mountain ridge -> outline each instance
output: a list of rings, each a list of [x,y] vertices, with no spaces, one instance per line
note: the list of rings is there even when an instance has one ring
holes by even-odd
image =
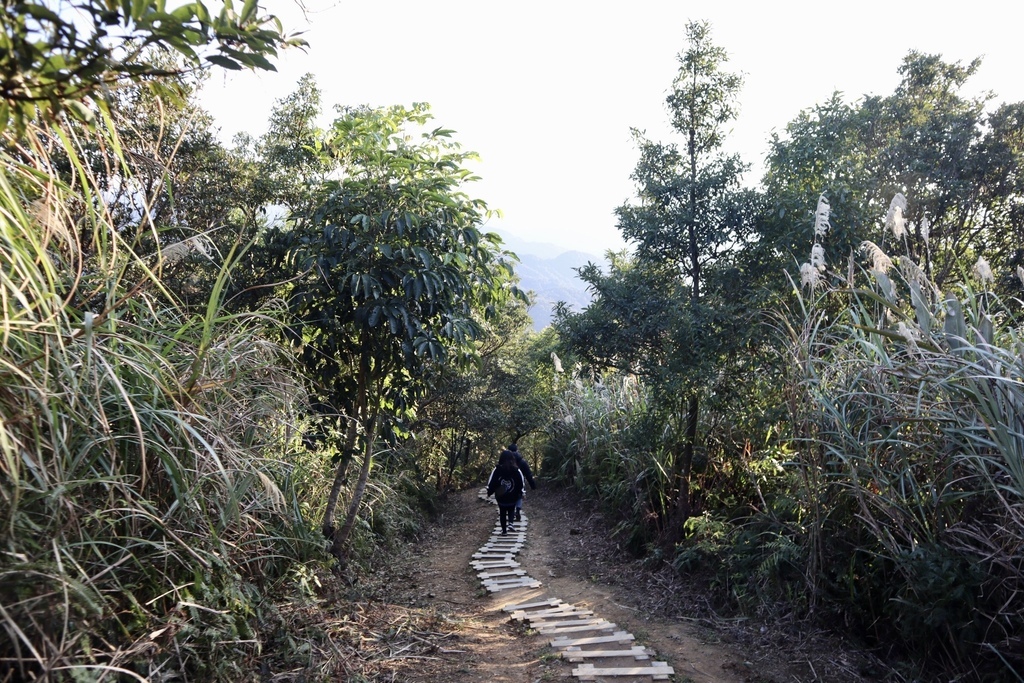
[[[548,243],[526,241],[499,231],[506,248],[518,256],[519,262],[516,266],[516,272],[520,279],[519,288],[533,293],[533,304],[529,311],[534,330],[539,331],[548,326],[552,320],[554,305],[560,301],[565,302],[572,310],[579,311],[591,304],[591,296],[586,284],[579,279],[576,270],[590,262],[603,264],[605,260],[592,254],[574,249],[567,249]]]

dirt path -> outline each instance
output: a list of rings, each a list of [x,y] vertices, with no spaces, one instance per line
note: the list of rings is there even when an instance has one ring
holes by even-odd
[[[582,508],[569,501],[565,493],[545,487],[529,492],[525,508],[530,521],[525,548],[517,555],[529,575],[543,582],[545,594],[593,611],[636,636],[636,643],[656,650],[658,660],[667,661],[676,673],[674,680],[694,683],[780,683],[793,681],[850,681],[860,679],[841,675],[842,667],[829,673],[821,670],[822,662],[800,661],[801,654],[788,655],[779,651],[780,637],[745,625],[722,629],[722,623],[685,614],[688,600],[693,606],[694,595],[683,595],[669,580],[644,570],[615,546],[602,520],[594,515],[583,517]],[[428,681],[535,683],[570,677],[572,665],[560,660],[547,639],[512,621],[499,607],[517,598],[512,591],[503,591],[492,597],[483,590],[470,557],[485,543],[497,517],[496,506],[480,500],[475,489],[452,497],[445,513],[409,558],[399,564],[412,563],[400,572],[408,585],[395,587],[395,597],[412,607],[436,613],[440,623],[450,625],[451,635],[416,667],[405,667],[397,680],[426,683]],[[702,609],[689,609],[690,615],[700,614]]]

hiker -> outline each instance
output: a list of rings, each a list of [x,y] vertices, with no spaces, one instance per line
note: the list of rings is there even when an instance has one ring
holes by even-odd
[[[499,507],[499,516],[501,527],[501,535],[506,536],[508,530],[515,531],[513,520],[516,502],[520,499],[525,488],[525,481],[522,473],[517,466],[514,454],[508,450],[503,450],[500,455],[498,463],[492,472],[487,487],[487,496],[494,495]]]
[[[524,476],[526,482],[530,484],[531,490],[536,490],[536,483],[531,471],[530,467],[524,456],[519,453],[517,444],[513,443],[507,449],[513,453],[517,465]],[[525,495],[525,485],[523,489],[523,494],[516,503],[515,516],[515,522],[521,521],[521,514],[522,506]]]

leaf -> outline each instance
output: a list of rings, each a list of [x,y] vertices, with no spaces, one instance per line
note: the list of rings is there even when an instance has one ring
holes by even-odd
[[[240,70],[244,68],[233,60],[222,55],[209,55],[206,60],[213,65],[232,70]]]
[[[147,10],[150,10],[150,0],[132,0],[131,5],[130,16],[133,21],[140,22]]]
[[[413,250],[417,257],[426,268],[431,268],[432,259],[430,254],[424,247],[414,246]]]
[[[944,330],[946,337],[947,344],[951,350],[955,351],[965,346],[966,342],[967,327],[962,307],[959,301],[952,295],[948,295],[945,301],[946,318],[944,324]]]
[[[95,123],[95,113],[85,104],[76,100],[65,101],[66,108],[78,120],[91,126]]]
[[[930,309],[926,304],[920,284],[915,281],[911,281],[909,285],[911,292],[911,298],[915,311],[918,325],[923,332],[929,333],[932,327],[932,323],[933,317]]]
[[[23,3],[16,9],[31,16],[36,19],[53,23],[61,26],[66,25],[59,15],[48,8],[34,3]]]
[[[239,16],[240,23],[244,24],[248,24],[256,18],[256,12],[258,8],[258,0],[246,0],[240,13]]]

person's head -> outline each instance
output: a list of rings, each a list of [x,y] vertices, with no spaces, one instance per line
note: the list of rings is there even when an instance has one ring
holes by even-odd
[[[518,447],[516,443],[511,443],[513,444],[509,445],[507,450],[512,452],[514,453],[518,452]]]
[[[503,450],[500,454],[498,463],[499,467],[515,467],[515,457],[513,452],[508,450]]]

